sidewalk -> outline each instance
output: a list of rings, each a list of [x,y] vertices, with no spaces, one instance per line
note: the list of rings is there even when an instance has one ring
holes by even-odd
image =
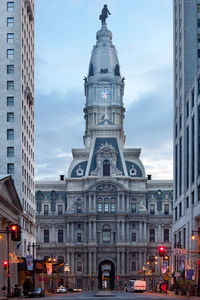
[[[160,297],[161,296],[168,296],[173,297],[177,298],[176,297],[180,298],[180,297],[184,299],[195,300],[200,300],[200,297],[194,296],[187,296],[175,295],[175,292],[173,291],[168,291],[166,295],[166,293],[152,292],[148,291],[143,293],[151,295],[156,295]]]

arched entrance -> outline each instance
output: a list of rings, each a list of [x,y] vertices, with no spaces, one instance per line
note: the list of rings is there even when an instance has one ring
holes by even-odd
[[[113,290],[115,287],[115,267],[113,262],[109,260],[104,260],[99,264],[98,275],[98,285],[99,289],[109,289]]]

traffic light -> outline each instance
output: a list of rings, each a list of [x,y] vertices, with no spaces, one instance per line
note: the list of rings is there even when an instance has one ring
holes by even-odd
[[[165,249],[164,246],[160,246],[159,249],[159,256],[163,257],[165,253]]]
[[[13,224],[11,227],[11,239],[14,241],[20,241],[21,239],[21,226],[17,224]]]
[[[6,270],[7,272],[8,268],[8,261],[6,260],[4,261],[3,262],[4,270]]]

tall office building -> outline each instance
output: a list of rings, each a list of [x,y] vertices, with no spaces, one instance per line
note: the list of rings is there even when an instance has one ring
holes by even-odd
[[[200,61],[200,0],[175,0],[174,3],[174,213],[173,236],[174,247],[187,249],[186,255],[179,255],[174,256],[174,269],[185,272],[185,268],[194,270],[194,277],[197,284],[200,279],[198,264],[198,260],[195,253],[188,252],[192,250],[194,252],[199,250],[198,239],[200,239],[200,233],[198,233],[200,226],[200,107],[199,103],[200,87],[199,67]],[[191,239],[192,233],[196,236],[196,241]]]
[[[34,207],[35,207],[34,192],[34,0],[18,0],[12,1],[0,0],[0,68],[1,72],[0,77],[0,168],[0,174],[8,174],[12,175],[20,200],[24,210],[21,218],[22,234],[22,242],[16,247],[21,255],[26,254],[28,244],[34,242],[35,230]]]

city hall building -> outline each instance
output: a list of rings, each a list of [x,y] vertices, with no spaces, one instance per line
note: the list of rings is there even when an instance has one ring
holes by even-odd
[[[112,288],[122,285],[129,279],[146,276],[151,282],[156,276],[160,277],[161,267],[158,255],[158,246],[162,244],[165,248],[167,266],[165,276],[170,272],[171,256],[172,199],[172,181],[166,180],[151,180],[151,176],[145,174],[145,170],[140,157],[141,149],[131,148],[125,148],[125,137],[123,127],[125,112],[123,101],[125,83],[120,71],[120,66],[115,47],[112,43],[112,33],[107,27],[105,20],[102,20],[102,26],[96,36],[97,41],[93,49],[89,65],[88,75],[85,79],[84,87],[86,100],[84,111],[85,126],[84,143],[84,149],[72,149],[73,158],[67,176],[61,175],[59,181],[37,181],[36,186],[36,198],[37,244],[41,246],[37,253],[37,259],[54,258],[68,266],[67,272],[60,270],[59,274],[46,279],[45,283],[47,288],[61,284],[86,289],[106,286]],[[41,284],[39,278],[37,284]],[[55,282],[51,282],[55,278]]]

